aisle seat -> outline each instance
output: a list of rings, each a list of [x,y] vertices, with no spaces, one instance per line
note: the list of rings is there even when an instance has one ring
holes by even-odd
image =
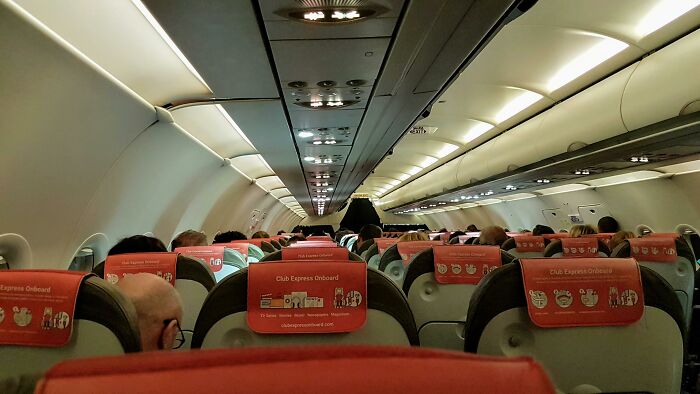
[[[495,271],[484,279],[473,294],[469,307],[465,329],[465,351],[484,355],[503,356],[531,356],[542,364],[560,392],[637,392],[680,393],[683,366],[685,325],[681,306],[671,287],[660,275],[630,259],[593,258],[587,259],[523,259],[520,264],[509,264]],[[522,264],[528,264],[559,279],[554,282],[540,282],[540,289],[525,291]],[[562,275],[567,265],[574,271],[585,275],[575,284],[561,282],[562,276],[571,277],[571,272]],[[538,319],[558,319],[567,326],[561,327],[540,321],[537,326],[533,321],[528,308],[536,313]],[[599,319],[601,315],[613,319],[611,327],[585,319]],[[530,280],[548,280],[548,274],[530,275]],[[597,267],[601,277],[592,279],[586,276]],[[627,285],[620,277],[634,279],[638,283],[634,286]],[[621,290],[637,288],[641,294]],[[589,291],[588,287],[599,288],[599,292]],[[609,278],[620,269],[619,277]],[[580,286],[587,287],[583,292],[577,290]]]
[[[610,250],[603,240],[595,238],[583,238],[585,237],[576,238],[564,237],[564,239],[559,238],[551,239],[544,251],[544,257],[553,258],[560,258],[581,257],[585,257],[592,252],[591,256],[604,257],[610,256]],[[567,247],[567,243],[585,243],[590,242],[590,245],[585,245],[584,250],[580,250],[581,246],[577,247],[578,251],[572,251],[576,246],[570,247],[572,246]]]
[[[392,279],[398,286],[402,286],[406,272],[412,258],[421,251],[437,245],[443,245],[442,241],[402,241],[395,244],[386,249],[380,259],[378,270],[384,273]],[[407,250],[402,257],[398,248]]]
[[[424,250],[416,255],[409,266],[403,285],[403,290],[406,295],[419,331],[421,346],[441,348],[459,351],[463,350],[464,346],[463,332],[470,299],[478,285],[477,283],[439,283],[435,276],[436,255],[433,251],[437,248],[445,248],[480,251],[486,249],[493,249],[495,255],[499,260],[493,267],[511,263],[516,258],[495,246],[458,245],[456,246],[439,246]],[[482,264],[493,264],[486,259],[476,264],[480,273],[483,275]],[[473,259],[458,259],[452,262],[462,265],[468,261],[473,263]]]
[[[550,241],[541,236],[522,235],[515,238],[509,238],[502,244],[501,249],[518,258],[531,258],[544,257],[545,249],[549,242]]]
[[[201,261],[184,255],[177,255],[175,278],[175,288],[178,292],[181,298],[183,306],[183,319],[180,324],[186,341],[180,349],[185,350],[190,348],[192,333],[200,310],[210,290],[214,288],[216,280],[210,268]],[[170,253],[138,253],[132,255],[150,259],[158,259],[163,256],[172,254]],[[93,272],[104,279],[105,262],[102,262],[95,267]]]
[[[6,302],[0,295],[0,303],[4,325],[21,324],[30,329],[36,324],[37,334],[32,335],[31,341],[36,345],[17,344],[21,334],[9,333],[10,341],[6,341],[0,332],[0,339],[4,344],[0,345],[0,379],[42,373],[56,363],[68,359],[139,352],[141,348],[137,314],[131,302],[123,296],[116,287],[92,274],[88,274],[65,271],[21,270],[2,270],[0,274],[0,283],[7,285],[15,280],[36,286],[36,275],[44,275],[44,282],[50,284],[52,288],[58,288],[67,281],[78,280],[77,295],[72,321],[68,314],[60,325],[54,321],[55,326],[45,330],[38,324],[44,324],[47,307],[37,310],[28,304],[13,306],[14,302]],[[41,344],[45,333],[50,335],[53,330],[69,330],[73,327],[65,345],[49,345]],[[58,309],[47,313],[57,316],[61,313]],[[9,292],[4,291],[3,296],[10,296]],[[67,323],[68,327],[62,325]]]
[[[256,394],[267,393],[296,392],[349,394],[353,393],[413,393],[428,388],[433,394],[454,393],[457,386],[469,392],[500,394],[523,393],[555,394],[554,389],[545,372],[537,363],[528,358],[506,359],[410,348],[347,346],[309,346],[311,347],[207,350],[189,354],[165,353],[147,353],[125,357],[112,357],[68,362],[58,365],[48,372],[37,394],[77,394],[126,392],[143,393],[243,392]]]
[[[213,348],[312,344],[361,344],[415,346],[420,345],[413,317],[403,292],[390,280],[378,271],[366,268],[366,264],[359,262],[286,262],[269,262],[251,266],[228,277],[214,288],[206,299],[194,330],[193,348]],[[251,300],[252,308],[272,314],[277,318],[277,314],[290,314],[318,306],[306,307],[306,300],[313,295],[311,303],[322,291],[340,290],[341,296],[351,290],[336,282],[319,282],[328,288],[310,290],[301,282],[283,281],[269,286],[279,288],[249,289],[249,271],[265,269],[269,273],[270,281],[290,277],[289,270],[306,277],[316,277],[316,266],[323,266],[328,269],[327,264],[339,272],[347,268],[361,272],[366,271],[366,300],[360,297],[354,301],[366,308],[366,319],[363,325],[350,332],[334,332],[334,325],[321,328],[314,326],[275,326],[288,331],[283,333],[273,334],[250,327],[251,319],[259,319],[265,316],[248,315],[249,293],[260,294],[260,300]],[[320,313],[325,313],[324,307],[329,307],[331,301],[322,296]],[[287,286],[294,292],[310,291],[307,293],[286,293]],[[310,324],[316,324],[317,318],[311,318]],[[290,301],[292,308],[284,307]],[[342,307],[338,312],[345,312]]]
[[[685,320],[689,327],[692,316],[693,300],[695,284],[694,256],[688,244],[680,237],[669,238],[645,237],[626,240],[616,247],[612,257],[633,257],[642,265],[656,272],[667,281],[674,290],[683,308]],[[657,257],[664,254],[663,246],[659,246],[659,242],[668,242],[668,252],[673,254],[665,261],[660,261]],[[658,254],[653,251],[656,247]],[[648,253],[644,253],[646,248]]]
[[[286,260],[340,260],[363,261],[361,257],[354,253],[350,252],[346,249],[341,247],[330,248],[326,247],[312,247],[308,248],[300,247],[295,248],[285,248],[284,250],[275,252],[267,255],[259,261],[264,262]]]

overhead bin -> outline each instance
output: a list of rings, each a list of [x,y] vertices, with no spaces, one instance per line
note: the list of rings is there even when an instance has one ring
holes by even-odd
[[[678,116],[685,106],[700,100],[700,80],[692,78],[700,65],[700,30],[695,32],[633,64],[548,110],[466,153],[460,157],[393,192],[402,197],[392,202],[393,207],[423,198],[427,195],[440,194],[446,189],[462,186],[491,177],[564,153],[584,144],[592,144],[644,126]],[[457,173],[457,185],[453,184],[445,174],[444,167]]]
[[[643,59],[632,75],[625,89],[621,107],[621,111],[624,122],[630,130],[636,129],[653,123],[679,115],[685,106],[700,99],[700,80],[697,76],[700,68],[700,30],[696,30],[674,43]]]

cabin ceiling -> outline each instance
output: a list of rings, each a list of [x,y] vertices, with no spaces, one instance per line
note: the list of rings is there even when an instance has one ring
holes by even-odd
[[[448,162],[469,157],[475,148],[621,69],[635,60],[698,27],[700,16],[700,1],[628,0],[609,1],[605,0],[574,1],[540,0],[526,13],[504,27],[441,95],[433,107],[430,116],[417,122],[418,129],[406,134],[393,149],[393,154],[384,159],[358,190],[382,199],[378,204],[391,208],[398,207],[393,201],[412,187],[412,181],[425,176],[439,185],[445,176],[434,170]],[[417,201],[413,204],[400,204],[401,212],[418,207],[450,202],[455,196],[443,193],[440,199]],[[472,185],[462,184],[464,192],[455,197],[460,198]],[[500,151],[492,154],[508,155],[514,152]],[[490,188],[478,192],[487,192]]]
[[[355,190],[379,197],[401,192],[405,185],[559,102],[696,26],[700,15],[699,0],[683,0],[689,11],[667,25],[658,25],[650,15],[665,15],[664,7],[673,2],[661,0],[591,0],[584,2],[539,1],[520,18],[516,0],[272,0],[232,1],[146,0],[53,2],[42,0],[13,0],[146,102],[156,106],[170,106],[175,122],[299,215],[333,213]],[[323,5],[376,6],[379,15],[351,23],[316,25],[287,19],[282,10],[309,9]],[[560,72],[596,45],[605,48],[610,56],[572,79]],[[215,104],[172,107],[180,102],[223,99]],[[314,102],[344,103],[324,109],[301,105]],[[417,133],[405,133],[413,125],[424,127]],[[431,116],[423,119],[419,116],[428,107]]]
[[[43,0],[19,0],[15,2],[150,104],[169,108],[179,125],[300,215],[329,213],[343,204],[463,63],[486,39],[505,14],[515,8],[516,0],[442,0],[420,1],[388,0],[282,0],[230,1],[148,0],[47,2]],[[368,7],[378,11],[373,17],[347,23],[320,25],[289,19],[284,10],[309,10],[325,6]],[[215,104],[183,106],[179,103],[223,98]],[[317,102],[332,103],[321,109],[308,105]]]

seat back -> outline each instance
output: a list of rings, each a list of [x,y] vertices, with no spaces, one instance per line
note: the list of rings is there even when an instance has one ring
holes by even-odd
[[[216,280],[210,268],[200,260],[183,255],[178,255],[177,258],[174,286],[181,298],[183,309],[183,319],[180,323],[186,341],[180,349],[186,350],[190,348],[192,333],[201,307],[209,292],[216,285]],[[143,258],[154,259],[158,259],[160,255],[167,255],[170,253],[140,253],[134,255]],[[93,272],[104,279],[105,262],[102,262],[95,267]]]
[[[565,237],[562,239],[552,239],[546,247],[544,253],[544,257],[559,258],[591,257],[588,255],[596,255],[599,257],[606,257],[610,256],[610,250],[603,240],[595,238],[583,238],[585,237],[575,238]]]
[[[409,265],[403,285],[403,290],[406,295],[419,331],[419,336],[422,346],[448,349],[460,351],[464,348],[464,339],[463,332],[470,299],[476,288],[477,283],[459,283],[445,284],[437,282],[435,272],[435,246],[417,254]],[[493,246],[459,245],[457,246],[443,246],[437,248],[458,248],[480,252],[485,249],[495,249],[500,258],[499,266],[511,263],[515,259],[512,255]],[[483,263],[492,266],[490,261],[482,259],[476,260],[484,260],[475,264],[481,272]],[[474,259],[464,258],[457,263],[461,265],[473,263]]]
[[[187,354],[153,352],[131,357],[113,357],[64,363],[51,369],[36,394],[84,394],[119,390],[123,392],[142,392],[147,388],[155,387],[157,392],[221,392],[223,387],[231,387],[231,377],[235,377],[235,391],[249,393],[275,393],[288,391],[289,387],[304,388],[299,391],[316,393],[330,391],[341,394],[379,392],[392,393],[413,393],[420,387],[429,387],[432,393],[452,393],[455,387],[468,387],[470,392],[501,394],[522,393],[554,394],[554,389],[545,372],[537,363],[528,358],[500,359],[463,354],[440,352],[417,348],[396,348],[352,346],[313,346],[309,347],[208,350]],[[385,374],[376,371],[391,371],[393,377],[388,380]],[[273,372],[275,377],[261,379]]]
[[[378,245],[375,240],[375,244],[374,244],[369,248],[365,251],[364,256],[361,256],[364,260],[368,262],[368,266],[369,266],[376,269],[378,267],[379,259],[379,250]],[[374,262],[375,264],[373,267],[370,263],[370,262]]]
[[[197,246],[176,248],[174,252],[189,256],[200,260],[204,263],[209,265],[217,282],[234,272],[246,267],[248,264],[245,257],[241,252],[225,245],[213,245],[211,246]]]
[[[465,329],[465,351],[484,355],[533,357],[545,367],[557,388],[562,392],[635,392],[676,393],[680,391],[684,351],[684,325],[681,306],[673,291],[659,275],[644,266],[639,267],[643,297],[640,320],[634,323],[618,326],[584,326],[560,328],[541,328],[533,323],[528,312],[528,303],[535,301],[536,293],[526,297],[520,264],[510,264],[495,271],[483,280],[472,296]],[[621,260],[637,265],[632,259],[534,259],[564,266],[567,262],[589,260],[606,261],[613,265]],[[594,300],[607,307],[612,299],[604,289]],[[606,288],[610,284],[605,277],[586,284]],[[555,303],[554,294],[547,294],[552,309],[564,304]],[[573,288],[571,300],[578,305],[580,292]],[[594,262],[589,268],[594,269],[599,263]],[[576,313],[561,316],[580,316]],[[619,306],[617,310],[623,310],[627,306]]]
[[[691,320],[695,282],[694,256],[688,244],[681,238],[667,238],[645,237],[630,240],[626,240],[616,247],[612,257],[633,257],[642,265],[656,272],[667,281],[675,292],[683,308],[685,321],[689,325]],[[663,254],[664,248],[674,249],[671,257],[662,262],[656,257],[658,253]]]
[[[228,277],[218,284],[209,295],[203,306],[194,331],[193,348],[212,348],[312,344],[334,344],[419,345],[418,336],[413,317],[405,297],[399,288],[381,273],[372,269],[367,269],[366,278],[366,300],[359,300],[366,303],[367,312],[365,325],[353,332],[339,333],[330,332],[307,334],[294,333],[278,334],[261,334],[253,331],[249,325],[248,306],[249,282],[248,271],[252,266]],[[315,265],[327,264],[319,262],[296,263],[292,262],[276,263],[263,263],[281,272],[290,265],[295,269],[313,269]],[[279,298],[279,302],[274,299],[268,302],[271,308],[282,307],[282,298],[287,297],[285,292],[278,293],[271,289],[270,297]],[[366,267],[364,263],[344,262],[335,262],[338,267],[361,264]],[[286,309],[270,309],[271,313],[281,313]],[[332,301],[324,298],[323,305],[330,306]],[[333,282],[327,282],[325,286],[334,286]],[[336,295],[339,288],[342,294],[343,288],[336,287]]]
[[[403,283],[407,268],[411,260],[415,255],[424,250],[436,245],[443,245],[442,241],[403,241],[395,244],[386,249],[380,258],[379,271],[383,272],[393,280],[397,285],[401,287]]]
[[[72,330],[68,342],[61,346],[52,347],[20,345],[7,343],[0,346],[0,380],[15,376],[42,373],[56,363],[67,359],[96,356],[115,355],[132,352],[139,352],[141,348],[136,311],[131,302],[122,295],[117,288],[94,275],[64,271],[28,271],[4,270],[0,273],[0,282],[7,286],[11,281],[24,282],[28,285],[43,287],[39,283],[44,283],[55,289],[63,286],[66,281],[78,281],[77,298],[72,319],[62,311],[44,305],[43,299],[39,301],[42,305],[38,309],[28,305],[32,300],[25,294],[20,295],[19,300],[25,300],[23,304],[16,305],[18,298],[11,300],[6,297],[18,297],[13,292],[5,290],[0,295],[1,317],[0,322],[4,322],[0,329],[6,331],[10,324],[17,324],[16,333],[9,332],[11,339],[15,340],[23,337],[19,333],[26,328],[38,331],[31,339],[38,342],[55,331]],[[42,275],[42,279],[37,279],[37,275]],[[0,339],[4,338],[0,331]]]
[[[289,248],[266,255],[260,262],[278,261],[283,260],[287,261],[294,260],[338,260],[363,261],[361,257],[354,253],[350,252],[346,249],[341,247],[330,248],[326,247],[311,247],[307,248],[300,247],[296,248]]]
[[[518,258],[529,258],[544,257],[544,252],[546,247],[550,241],[541,236],[517,236],[519,237],[509,238],[502,244],[501,249],[507,252],[511,255]]]
[[[375,239],[370,239],[365,241],[361,244],[362,245],[357,246],[355,253],[356,253],[361,256],[367,250],[373,245],[375,244]]]
[[[358,237],[358,235],[357,234],[353,234],[346,242],[346,247],[351,251],[355,250],[355,245],[357,241]]]

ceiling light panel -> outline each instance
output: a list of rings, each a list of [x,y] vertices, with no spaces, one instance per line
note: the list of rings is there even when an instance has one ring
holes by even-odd
[[[344,126],[346,127],[332,127],[310,128],[302,128],[294,130],[294,135],[297,146],[300,147],[317,144],[318,145],[351,145],[355,137],[356,127]]]

